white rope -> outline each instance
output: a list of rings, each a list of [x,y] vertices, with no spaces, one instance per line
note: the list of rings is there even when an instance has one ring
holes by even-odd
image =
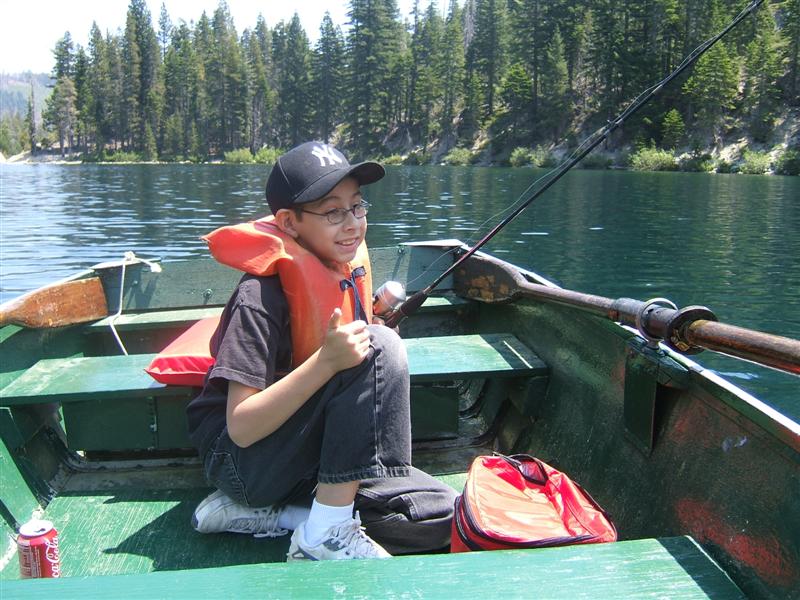
[[[147,264],[152,272],[159,273],[162,271],[162,267],[158,264],[148,260],[137,257],[133,251],[128,251],[124,253],[124,258],[121,264],[121,274],[119,299],[117,312],[110,318],[109,326],[123,354],[127,356],[129,354],[125,347],[115,326],[116,321],[122,314],[123,308],[124,288],[126,269],[127,264],[143,263]]]

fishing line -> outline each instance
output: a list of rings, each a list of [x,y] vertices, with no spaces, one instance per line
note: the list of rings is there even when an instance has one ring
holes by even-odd
[[[476,241],[482,229],[490,223],[513,211],[538,184],[554,174],[568,162],[576,157],[578,153],[598,135],[602,133],[606,126],[603,126],[592,133],[568,156],[562,159],[560,163],[534,181],[524,190],[517,197],[513,203],[488,217],[475,228],[475,233],[464,241],[464,246],[472,246]],[[418,280],[425,276],[439,261],[462,250],[459,246],[445,252],[438,257],[417,276],[405,284],[409,287]],[[654,90],[664,81],[662,80],[643,91],[629,103],[620,116],[624,116],[642,97]],[[696,52],[701,51],[702,44],[686,57],[678,68],[682,67]]]
[[[416,293],[386,319],[386,324],[394,327],[404,318],[417,310],[422,304],[433,289],[438,285],[461,264],[487,243],[527,207],[603,141],[629,117],[636,112],[725,35],[762,4],[765,0],[753,0],[720,32],[702,43],[683,60],[677,68],[659,82],[642,92],[613,120],[587,138],[564,162],[532,183],[511,206],[500,213],[511,213],[495,226],[479,241],[459,257],[456,261],[425,288]],[[459,248],[448,252],[428,266],[427,270],[440,259]],[[533,189],[536,189],[526,200],[520,200]],[[411,282],[422,277],[423,273]],[[541,185],[536,190],[538,184],[544,181]]]

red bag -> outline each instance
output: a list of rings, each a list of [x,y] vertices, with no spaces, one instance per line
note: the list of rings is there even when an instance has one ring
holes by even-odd
[[[617,541],[616,529],[610,518],[584,490],[566,475],[534,457],[526,455],[503,456],[499,455],[477,457],[471,465],[463,493],[456,500],[452,529],[451,552],[560,546],[565,545]]]

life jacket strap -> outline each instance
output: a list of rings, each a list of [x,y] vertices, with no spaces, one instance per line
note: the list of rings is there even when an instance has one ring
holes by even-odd
[[[367,322],[367,316],[355,282],[356,277],[364,277],[366,274],[366,269],[364,266],[360,266],[352,270],[350,278],[341,280],[340,283],[340,287],[341,291],[345,291],[348,288],[352,288],[354,296],[355,312],[354,318],[357,320],[362,320]]]

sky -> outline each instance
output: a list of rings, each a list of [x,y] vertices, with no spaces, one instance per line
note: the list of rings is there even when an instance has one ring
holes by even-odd
[[[96,21],[101,31],[123,29],[129,0],[0,0],[0,72],[14,73],[27,71],[49,73],[53,66],[52,49],[65,32],[69,31],[74,42],[86,47],[92,22]],[[259,13],[263,14],[268,26],[273,27],[282,20],[289,21],[297,10],[305,31],[312,43],[317,39],[319,27],[325,12],[329,11],[335,24],[344,26],[347,20],[348,1],[324,0],[226,0],[238,33],[245,29],[254,27]],[[162,1],[165,5],[173,23],[182,19],[188,22],[198,20],[204,9],[210,17],[220,0],[147,0],[153,20],[153,26],[157,30]],[[414,0],[398,0],[401,18],[407,17]],[[423,0],[420,5],[427,6],[428,2]]]

